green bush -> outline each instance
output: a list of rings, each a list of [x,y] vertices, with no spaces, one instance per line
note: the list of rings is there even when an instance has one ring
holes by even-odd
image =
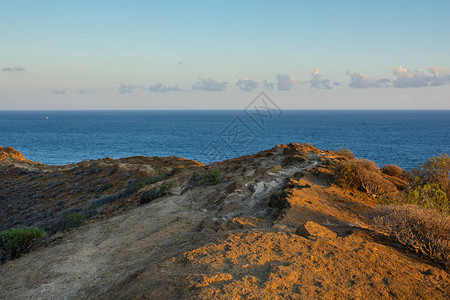
[[[216,185],[221,183],[221,171],[219,170],[214,170],[206,175],[206,177],[208,184],[212,185]]]
[[[166,174],[162,174],[164,175],[160,175],[152,177],[148,177],[142,178],[135,183],[134,184],[130,189],[134,192],[148,185],[150,185],[166,179],[168,178],[168,175]]]
[[[73,212],[75,213],[67,214],[65,217],[65,219],[70,226],[72,227],[76,227],[80,226],[86,219],[88,217],[84,214],[77,212]]]
[[[450,272],[450,216],[448,215],[414,205],[390,205],[378,207],[371,213],[369,218],[377,231],[384,233],[405,245],[421,253],[438,262],[443,264],[446,269]]]
[[[413,179],[412,183],[414,187],[423,186],[427,184],[438,184],[441,190],[445,192],[448,198],[450,198],[450,157],[446,154],[441,155],[443,156],[434,157],[430,159],[426,162],[422,164],[419,168],[411,170],[411,176]]]
[[[413,204],[445,213],[450,213],[450,158],[445,154],[438,157],[433,157],[426,162],[421,164],[419,167],[408,172],[404,172],[403,175],[408,182],[409,188],[404,192],[402,196],[390,203],[383,203],[386,204]]]
[[[145,204],[150,202],[158,198],[168,195],[173,185],[173,182],[167,182],[169,183],[165,183],[158,187],[155,187],[142,193],[140,197],[140,204]]]
[[[418,205],[428,209],[433,209],[439,211],[439,212],[450,213],[450,203],[445,192],[441,189],[440,185],[436,184],[425,184],[425,185],[417,187],[413,189],[406,192],[406,202],[412,204]]]
[[[44,230],[37,227],[22,227],[20,228],[13,228],[9,230],[6,230],[0,233],[0,246],[6,250],[10,258],[16,258],[29,251],[31,247],[37,243],[42,238],[46,237],[46,234]]]
[[[73,228],[78,227],[87,219],[87,215],[79,212],[74,212],[65,215],[61,218],[59,222],[57,222],[55,229],[57,231],[63,230],[67,230]]]

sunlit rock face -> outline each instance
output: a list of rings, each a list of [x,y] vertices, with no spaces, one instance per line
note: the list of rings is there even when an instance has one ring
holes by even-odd
[[[18,151],[17,151],[11,147],[7,147],[7,148],[0,146],[0,161],[3,161],[9,159],[15,160],[24,161],[26,160],[24,156]]]

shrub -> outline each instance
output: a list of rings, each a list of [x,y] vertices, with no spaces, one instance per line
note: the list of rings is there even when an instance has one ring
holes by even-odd
[[[84,214],[77,212],[73,212],[73,213],[65,215],[64,220],[66,224],[66,227],[71,228],[80,226],[87,218],[88,217]]]
[[[446,154],[441,155],[443,156],[434,157],[430,159],[426,162],[422,164],[419,168],[411,170],[411,174],[414,179],[413,183],[414,187],[421,186],[428,184],[438,184],[441,190],[447,194],[447,198],[450,198],[450,157]]]
[[[353,152],[346,148],[339,147],[341,148],[337,149],[331,150],[335,153],[339,155],[343,156],[347,158],[354,158],[355,156]]]
[[[425,184],[414,189],[407,191],[405,199],[407,203],[413,204],[421,206],[425,208],[437,210],[437,211],[446,213],[450,213],[450,203],[445,192],[440,188],[440,185],[436,184]]]
[[[381,174],[374,172],[364,171],[360,173],[361,181],[361,185],[364,191],[368,194],[375,197],[393,198],[397,195],[398,191],[393,183],[379,175]]]
[[[446,269],[450,271],[450,216],[431,210],[413,205],[390,205],[378,207],[371,213],[370,220],[377,230],[384,233],[397,240],[401,243],[421,253],[438,262],[443,264]]]
[[[119,200],[121,199],[122,195],[121,193],[118,193],[114,194],[110,194],[102,196],[101,197],[96,199],[91,202],[88,208],[90,210],[94,210],[99,207],[105,205],[106,205]]]
[[[0,233],[0,247],[4,248],[10,258],[16,258],[29,251],[33,245],[35,245],[38,241],[47,236],[44,230],[37,227],[22,227],[20,228],[13,228],[9,230],[4,231]]]
[[[152,177],[148,177],[142,178],[129,187],[129,190],[134,192],[148,185],[150,185],[156,183],[165,179],[167,179],[168,175],[166,174],[162,174],[164,175],[160,175]]]
[[[167,182],[169,183],[165,183],[158,187],[155,187],[146,191],[141,194],[140,199],[140,204],[145,204],[150,202],[158,198],[160,198],[169,194],[169,192],[173,185],[173,182]]]
[[[87,213],[90,215],[88,216],[87,214],[79,212],[79,209],[70,209],[61,215],[51,228],[51,230],[55,232],[63,230],[67,230],[73,228],[78,227],[89,217],[93,216],[94,214]],[[91,212],[95,212],[95,210],[91,208]]]
[[[404,173],[405,171],[401,168],[398,166],[391,164],[387,165],[386,165],[381,168],[381,172],[387,175],[394,177],[401,177]]]
[[[177,167],[172,169],[171,171],[167,173],[167,176],[173,176],[183,171],[186,168],[183,166],[177,166]]]
[[[207,180],[208,184],[212,185],[216,185],[221,183],[221,171],[219,170],[215,170],[207,174],[206,175]]]
[[[365,192],[371,196],[380,197],[393,197],[397,192],[397,190],[391,182],[383,178],[380,171],[375,163],[371,161],[362,159],[356,159],[358,160],[344,161],[337,166],[337,184],[341,186],[341,187],[355,189]]]
[[[361,181],[360,174],[365,171],[373,172],[377,172],[377,167],[375,163],[367,160],[361,159],[356,160],[343,162],[341,162],[337,167],[337,182],[340,186],[348,188],[353,188],[357,189],[361,187]]]

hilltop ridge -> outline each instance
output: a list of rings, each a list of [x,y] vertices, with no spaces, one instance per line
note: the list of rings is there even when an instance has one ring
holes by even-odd
[[[21,257],[0,265],[0,298],[32,298],[135,299],[304,299],[428,298],[445,299],[450,293],[450,275],[439,265],[410,251],[403,246],[374,230],[366,216],[378,202],[373,195],[360,191],[345,189],[335,184],[336,169],[339,164],[354,159],[341,153],[317,149],[310,144],[279,145],[261,152],[207,165],[177,157],[134,157],[115,160],[108,158],[60,166],[34,165],[30,167],[19,160],[14,164],[0,164],[0,230],[16,226],[37,224],[52,234],[44,245]],[[88,215],[88,219],[81,226],[63,230],[59,227],[67,214],[75,212]],[[402,183],[384,175],[400,188]]]

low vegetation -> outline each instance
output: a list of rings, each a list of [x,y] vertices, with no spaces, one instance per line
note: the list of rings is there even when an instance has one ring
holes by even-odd
[[[380,203],[385,205],[377,207],[371,215],[371,221],[377,230],[384,232],[401,243],[430,258],[442,264],[446,269],[450,270],[450,194],[450,158],[445,154],[438,157],[434,157],[422,164],[417,168],[407,172],[396,166],[389,165],[382,168],[382,172],[390,176],[406,180],[409,188],[394,197],[380,199]]]
[[[34,246],[38,244],[40,240],[47,236],[43,229],[36,227],[23,227],[19,228],[14,228],[4,231],[0,233],[0,246],[6,253],[6,259],[13,259],[18,257],[27,252]]]
[[[168,175],[166,174],[162,174],[164,175],[160,175],[152,177],[148,177],[142,178],[135,183],[131,188],[131,190],[136,191],[148,185],[150,185],[166,179],[168,178]]]
[[[427,162],[423,163],[420,167],[411,171],[411,185],[415,188],[429,184],[437,184],[442,191],[447,195],[447,198],[450,198],[450,157],[446,154],[440,156],[431,158]]]
[[[370,215],[370,220],[377,231],[383,232],[401,243],[443,265],[449,271],[450,269],[450,158],[445,154],[441,156],[432,158],[415,169],[408,171],[394,165],[387,165],[380,169],[374,162],[362,159],[354,159],[341,162],[336,168],[336,183],[343,188],[358,190],[377,198],[381,206],[376,207]],[[404,186],[401,192],[397,188],[400,181]],[[344,155],[345,151],[336,151],[336,153]]]
[[[353,152],[346,148],[339,147],[341,148],[337,149],[334,149],[333,152],[339,155],[343,156],[347,158],[354,158],[355,156]]]
[[[397,178],[406,177],[406,171],[405,171],[401,168],[398,166],[391,164],[390,164],[382,167],[381,170],[382,173],[393,177],[399,177]]]
[[[164,197],[165,196],[169,194],[170,190],[173,186],[173,182],[167,182],[158,187],[154,187],[148,190],[143,192],[140,197],[140,204],[142,205],[150,202],[158,198]]]
[[[446,193],[442,190],[440,185],[435,183],[425,184],[426,185],[416,187],[415,189],[409,190],[405,193],[403,201],[410,204],[414,204],[429,209],[435,210],[439,212],[446,213],[450,213],[450,203]]]
[[[378,206],[371,215],[371,219],[374,226],[380,231],[397,240],[401,243],[434,260],[442,264],[450,272],[450,217],[432,210],[409,204],[410,205],[398,205]]]
[[[221,183],[221,171],[219,170],[215,170],[211,172],[206,174],[206,177],[208,184],[212,185],[216,185]]]
[[[79,227],[87,218],[87,215],[83,213],[78,212],[74,212],[64,215],[64,216],[60,222],[58,222],[57,227],[60,230],[67,230],[71,228]]]
[[[393,197],[396,195],[397,191],[393,183],[386,179],[381,174],[381,172],[375,163],[371,161],[363,159],[355,159],[348,161],[344,161],[337,166],[337,184],[342,187],[346,188],[359,190],[365,192],[373,197],[380,198]]]
[[[386,199],[382,199],[382,204],[411,204],[434,210],[443,213],[450,214],[450,158],[445,154],[441,156],[432,158],[418,167],[407,172],[398,167],[393,165],[389,165],[382,168],[383,173],[406,181],[408,187],[405,191],[394,198]]]

